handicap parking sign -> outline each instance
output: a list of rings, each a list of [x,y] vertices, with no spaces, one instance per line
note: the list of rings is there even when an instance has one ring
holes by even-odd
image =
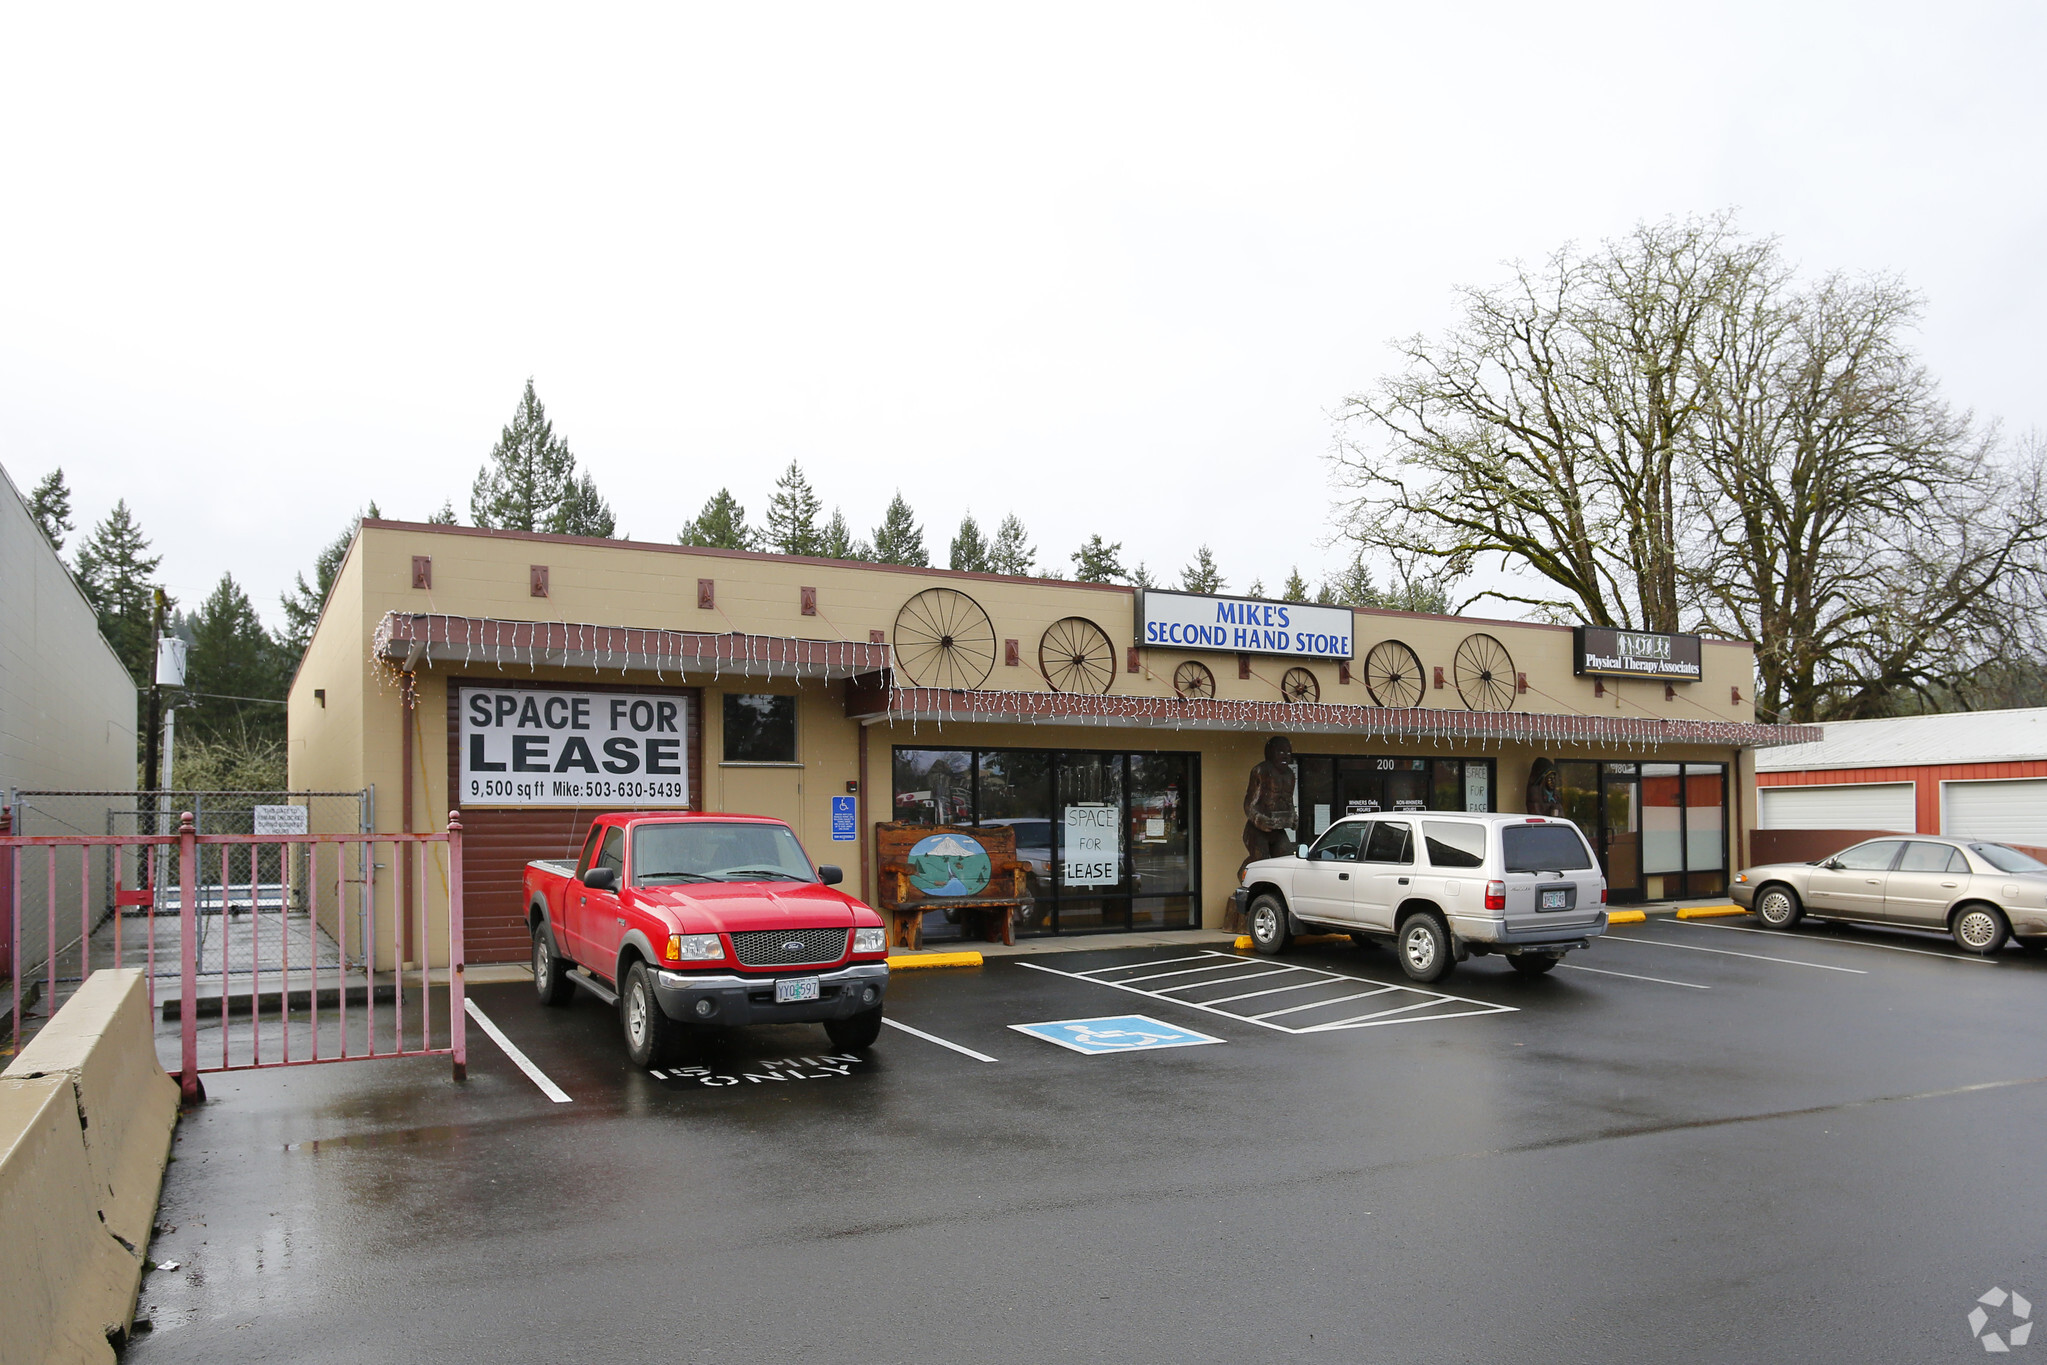
[[[1011,1025],[1012,1029],[1085,1055],[1096,1055],[1220,1043],[1226,1040],[1175,1026],[1141,1014],[1087,1019]]]
[[[833,841],[851,841],[856,839],[856,798],[852,796],[836,796],[831,798],[832,836]]]

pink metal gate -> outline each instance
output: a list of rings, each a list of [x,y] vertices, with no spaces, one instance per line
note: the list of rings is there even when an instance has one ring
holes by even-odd
[[[203,1099],[202,1073],[373,1058],[448,1054],[457,1081],[466,1078],[461,825],[453,813],[443,834],[198,834],[188,811],[175,835],[23,836],[0,833],[0,933],[13,983],[10,1052],[19,1051],[25,1028],[48,1018],[97,964],[143,968],[153,1015],[178,1021],[176,1073],[188,1102]],[[436,873],[445,890],[445,967],[430,967],[430,880]],[[24,961],[22,925],[32,916],[47,924],[44,961]],[[437,1039],[434,1026],[436,990],[445,993],[446,1025]],[[158,981],[176,978],[178,995],[159,1004]],[[418,896],[400,896],[401,872],[409,872]]]

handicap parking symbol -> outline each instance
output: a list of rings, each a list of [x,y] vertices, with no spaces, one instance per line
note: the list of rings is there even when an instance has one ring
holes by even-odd
[[[1141,1014],[1087,1019],[1009,1025],[1012,1029],[1085,1055],[1096,1055],[1220,1043],[1226,1040],[1169,1024]]]

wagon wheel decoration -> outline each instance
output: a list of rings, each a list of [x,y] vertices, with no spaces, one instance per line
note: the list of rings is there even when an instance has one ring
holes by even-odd
[[[1421,663],[1413,650],[1399,640],[1385,640],[1374,645],[1364,660],[1363,679],[1369,695],[1377,706],[1392,708],[1412,708],[1421,704],[1425,687]]]
[[[1469,711],[1502,712],[1511,708],[1515,700],[1517,680],[1512,659],[1502,644],[1491,635],[1475,633],[1465,638],[1456,650],[1453,668],[1458,691]]]
[[[1055,691],[1107,693],[1115,676],[1114,646],[1107,635],[1091,620],[1075,616],[1058,620],[1043,633],[1038,650],[1039,668]]]
[[[1177,696],[1192,699],[1213,699],[1216,694],[1216,683],[1213,673],[1205,664],[1191,660],[1182,663],[1177,667],[1173,676],[1173,685]]]
[[[916,686],[951,690],[972,689],[981,685],[992,671],[995,655],[995,633],[989,616],[974,599],[952,588],[931,588],[914,595],[900,609],[893,630],[894,668]]]
[[[1319,701],[1319,682],[1314,673],[1306,668],[1294,667],[1287,670],[1282,676],[1281,689],[1283,699],[1289,703],[1303,703],[1312,704]]]

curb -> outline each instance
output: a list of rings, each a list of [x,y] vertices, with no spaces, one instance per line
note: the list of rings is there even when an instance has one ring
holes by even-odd
[[[1747,909],[1730,904],[1725,906],[1715,906],[1680,908],[1675,913],[1675,917],[1681,920],[1747,915]]]
[[[891,971],[926,968],[951,968],[982,967],[984,963],[983,955],[977,951],[926,953],[890,956],[886,961]]]
[[[1608,924],[1628,924],[1645,922],[1647,918],[1646,912],[1639,910],[1619,910],[1608,912]]]

